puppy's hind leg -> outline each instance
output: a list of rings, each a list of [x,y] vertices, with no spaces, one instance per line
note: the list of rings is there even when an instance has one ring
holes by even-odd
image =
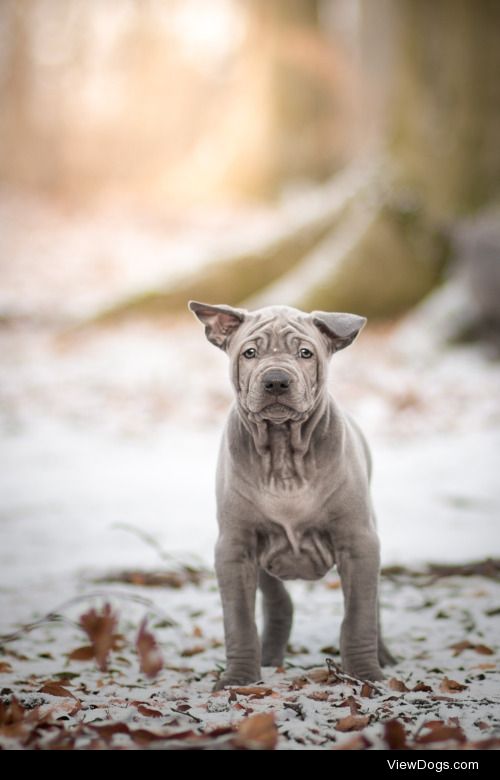
[[[259,569],[259,576],[258,583],[263,595],[263,607],[264,623],[262,641],[262,666],[282,666],[291,630],[293,618],[293,604],[291,598],[282,581],[269,574],[263,569]]]

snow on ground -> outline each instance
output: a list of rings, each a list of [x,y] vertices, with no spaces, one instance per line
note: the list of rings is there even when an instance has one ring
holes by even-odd
[[[406,729],[408,742],[417,747],[443,745],[442,733],[434,744],[424,723],[443,721],[452,747],[499,735],[500,674],[498,670],[500,582],[482,577],[447,577],[434,582],[404,573],[382,579],[384,634],[399,663],[370,698],[360,684],[328,676],[324,658],[336,660],[342,601],[335,574],[318,583],[291,583],[297,613],[285,670],[263,669],[263,693],[213,694],[210,687],[224,662],[221,609],[211,568],[216,530],[213,482],[219,436],[231,397],[225,356],[205,341],[201,327],[189,318],[156,324],[136,323],[75,334],[26,322],[7,322],[0,332],[2,461],[0,473],[0,633],[5,635],[55,609],[64,619],[43,623],[0,647],[0,689],[6,702],[13,692],[26,708],[45,707],[52,721],[35,739],[41,747],[72,732],[76,747],[137,746],[137,729],[148,730],[144,744],[165,746],[165,736],[194,731],[167,743],[184,747],[204,733],[218,747],[235,735],[212,730],[239,723],[242,717],[272,710],[278,728],[280,748],[330,748],[346,742],[355,748],[388,746],[387,721],[396,718]],[[462,562],[500,556],[499,510],[500,366],[476,347],[413,351],[407,329],[396,325],[367,329],[353,347],[335,356],[329,385],[340,402],[353,413],[368,434],[375,458],[374,493],[385,564],[422,568],[430,562]],[[118,610],[125,646],[113,654],[108,672],[98,671],[94,661],[69,661],[66,654],[86,642],[77,620],[83,612],[108,600]],[[95,581],[118,570],[150,571],[178,566],[180,561],[208,570],[200,582],[175,589]],[[161,645],[166,668],[151,682],[140,672],[132,642],[145,614]],[[79,701],[39,691],[48,680],[61,682]],[[0,712],[0,744],[11,747],[27,737],[2,725]],[[126,724],[120,733],[89,732],[82,724],[106,725],[109,720]],[[143,535],[149,534],[171,558],[163,559]],[[154,715],[140,709],[140,701],[156,711]],[[445,677],[466,686],[457,690]],[[411,691],[420,682],[431,689]]]

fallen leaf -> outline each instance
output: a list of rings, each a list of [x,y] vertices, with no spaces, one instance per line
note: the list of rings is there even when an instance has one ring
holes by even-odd
[[[95,655],[94,647],[92,645],[88,645],[77,648],[67,655],[69,660],[86,661],[94,659]]]
[[[476,652],[483,655],[494,655],[494,650],[488,646],[483,644],[478,644],[474,646],[475,653]]]
[[[328,682],[330,675],[328,669],[324,668],[318,668],[316,669],[312,669],[307,672],[307,677],[312,681],[318,683],[324,683]]]
[[[0,734],[12,738],[23,736],[26,732],[25,719],[26,711],[22,704],[13,696],[9,703],[0,701]]]
[[[314,682],[321,683],[327,683],[330,677],[330,673],[328,669],[320,668],[318,669],[310,669],[307,673],[308,678]]]
[[[340,653],[339,649],[332,645],[328,645],[321,648],[320,647],[320,652],[325,654],[328,655],[339,655]]]
[[[199,638],[203,637],[203,632],[200,626],[195,626],[193,630],[193,636],[197,638]]]
[[[416,740],[419,744],[426,744],[450,740],[461,742],[465,742],[465,734],[460,726],[453,726],[441,724],[431,729],[428,734],[418,736]]]
[[[308,694],[307,693],[307,698],[317,701],[326,701],[328,700],[330,695],[328,692],[324,691],[313,691],[312,693]]]
[[[39,692],[59,697],[66,697],[78,700],[76,696],[71,692],[58,683],[48,681],[40,689],[39,687]]]
[[[402,750],[407,749],[406,734],[404,727],[400,721],[396,719],[391,719],[391,720],[384,722],[384,739],[390,750]]]
[[[12,666],[7,662],[0,662],[0,673],[7,673],[12,672]]]
[[[422,682],[418,682],[413,688],[412,691],[415,692],[432,692],[432,687]]]
[[[113,722],[111,723],[105,723],[101,725],[95,725],[92,723],[87,724],[90,728],[94,730],[104,739],[108,740],[115,734],[121,733],[124,734],[130,734],[130,729],[127,724],[120,722]]]
[[[359,710],[361,709],[361,705],[353,696],[349,696],[345,701],[347,705],[350,709],[351,715],[356,715]]]
[[[455,657],[465,650],[473,650],[479,654],[486,655],[494,655],[494,650],[488,646],[484,644],[474,644],[466,640],[461,642],[450,645],[450,648],[455,650],[454,655]]]
[[[195,645],[194,647],[188,648],[181,652],[181,656],[184,657],[191,657],[195,655],[199,654],[205,651],[206,650],[205,646],[201,645]]]
[[[388,684],[390,689],[400,692],[408,692],[409,690],[404,682],[396,678],[391,678]]]
[[[369,716],[350,715],[343,718],[338,721],[335,727],[336,730],[342,732],[358,731],[364,728],[369,724],[370,720]]]
[[[478,749],[483,750],[496,748],[500,747],[500,737],[490,737],[484,740],[480,740],[473,742],[466,742],[462,749]]]
[[[306,686],[310,684],[310,680],[304,676],[302,676],[293,678],[289,686],[288,690],[300,690]]]
[[[271,750],[276,747],[278,739],[278,732],[273,713],[258,713],[246,719],[239,724],[237,735],[237,743],[243,746],[250,747],[255,747],[266,750]]]
[[[136,641],[136,647],[139,658],[141,670],[150,678],[155,677],[163,667],[163,658],[156,639],[152,633],[146,630],[147,619],[145,617],[141,624]]]
[[[474,649],[474,645],[468,640],[465,640],[460,642],[455,643],[449,646],[449,648],[454,650],[454,658],[461,654],[464,650],[469,649]]]
[[[140,714],[144,715],[144,716],[157,718],[158,717],[163,717],[162,712],[156,709],[152,709],[141,702],[132,702],[133,706],[135,706]]]
[[[26,718],[30,721],[45,722],[49,721],[53,722],[55,717],[65,714],[71,716],[77,713],[81,708],[81,701],[75,697],[61,696],[56,696],[54,701],[43,704],[30,711]]]
[[[440,686],[440,690],[447,692],[460,692],[466,690],[467,686],[460,683],[445,676]]]
[[[361,697],[367,698],[371,698],[374,696],[375,690],[373,686],[368,684],[369,683],[364,682],[362,685],[360,693]]]
[[[86,632],[92,644],[95,656],[98,666],[101,671],[105,671],[107,667],[107,661],[109,653],[113,647],[115,639],[114,632],[117,625],[117,617],[113,612],[110,604],[106,603],[100,613],[93,608],[80,617],[80,624]]]
[[[232,687],[231,691],[239,695],[252,696],[258,698],[263,698],[271,695],[275,692],[271,689],[257,686],[244,686],[242,687]]]

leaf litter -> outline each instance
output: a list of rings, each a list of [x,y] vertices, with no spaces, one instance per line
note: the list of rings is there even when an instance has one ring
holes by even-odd
[[[123,608],[123,600],[115,601],[111,590],[105,600],[89,594],[90,607],[82,612],[82,598],[68,608],[65,620],[42,624],[1,645],[0,745],[4,748],[45,749],[339,749],[500,749],[500,676],[495,662],[500,643],[489,605],[500,599],[500,585],[491,582],[487,590],[464,588],[462,578],[454,576],[424,586],[434,597],[420,600],[427,606],[405,612],[405,607],[421,594],[421,585],[395,583],[391,577],[382,581],[386,638],[399,661],[384,681],[368,683],[343,672],[339,655],[325,657],[321,649],[330,632],[338,631],[340,619],[332,620],[332,606],[341,604],[341,593],[322,584],[294,583],[298,629],[303,653],[288,658],[284,668],[263,668],[262,681],[217,692],[211,690],[224,664],[220,607],[211,577],[175,590],[168,604],[171,619],[152,631],[140,599]],[[434,615],[434,601],[445,605],[451,616],[444,631],[420,638]],[[180,663],[191,637],[204,640],[191,655],[189,668]],[[464,630],[470,611],[476,615],[476,628],[472,634]],[[482,671],[472,657],[485,653],[491,660]],[[196,624],[191,616],[194,593],[181,595],[187,588],[197,593]],[[92,644],[77,645],[83,632]],[[130,584],[131,593],[143,594],[142,587]],[[428,651],[420,658],[423,643]]]

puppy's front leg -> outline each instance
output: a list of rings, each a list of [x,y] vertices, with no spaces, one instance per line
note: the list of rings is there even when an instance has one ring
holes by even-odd
[[[341,631],[340,647],[343,666],[346,672],[361,679],[375,680],[384,679],[378,658],[378,584],[380,563],[379,542],[376,534],[366,528],[353,534],[345,544],[340,544],[337,549],[337,563],[344,595],[345,613]]]
[[[255,605],[258,574],[258,567],[255,552],[252,545],[248,545],[245,541],[222,532],[215,547],[215,567],[222,601],[226,651],[226,669],[213,689],[218,690],[228,685],[242,685],[255,682],[260,678],[260,646],[255,620]]]

